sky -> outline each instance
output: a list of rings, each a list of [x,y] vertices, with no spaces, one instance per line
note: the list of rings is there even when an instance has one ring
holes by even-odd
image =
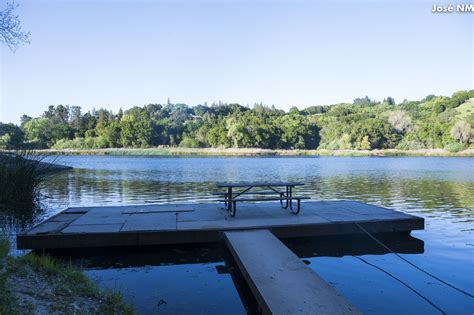
[[[17,0],[19,16],[24,30],[31,32],[31,44],[20,47],[14,54],[4,44],[0,48],[0,121],[18,123],[21,115],[38,116],[50,105],[80,105],[85,111],[102,107],[116,111],[150,103],[183,103],[194,105],[221,101],[245,105],[263,102],[287,110],[294,105],[301,109],[309,106],[347,102],[366,95],[379,101],[390,95],[398,102],[404,99],[419,100],[429,94],[450,95],[457,90],[473,88],[474,76],[474,13],[431,13],[434,1],[178,1],[73,1]],[[5,7],[6,0],[0,0],[0,9]]]

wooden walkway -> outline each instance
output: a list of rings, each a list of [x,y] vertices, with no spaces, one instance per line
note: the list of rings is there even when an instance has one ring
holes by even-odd
[[[232,231],[224,232],[225,240],[243,276],[250,288],[263,314],[358,314],[360,313],[342,297],[328,284],[312,270],[281,242],[269,230],[254,230],[250,231]]]
[[[370,232],[408,232],[424,228],[424,219],[380,207],[352,201],[318,201],[303,203],[301,213],[297,216],[283,209],[276,203],[255,203],[241,204],[237,217],[231,217],[221,204],[214,203],[200,204],[120,206],[96,207],[80,207],[70,208],[43,222],[26,233],[17,236],[17,248],[22,249],[45,249],[151,245],[214,242],[221,240],[223,232],[239,230],[268,229],[277,237],[282,238],[309,236],[337,235],[362,233],[356,222]]]

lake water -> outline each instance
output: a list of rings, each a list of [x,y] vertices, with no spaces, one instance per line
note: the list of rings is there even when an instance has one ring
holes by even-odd
[[[57,175],[42,191],[48,197],[44,203],[45,211],[34,216],[30,221],[37,222],[69,206],[92,205],[106,205],[206,201],[215,189],[214,183],[225,181],[298,181],[307,183],[297,191],[315,200],[326,199],[353,199],[424,217],[426,230],[411,232],[412,237],[406,240],[387,240],[402,256],[424,269],[463,290],[474,294],[474,158],[413,157],[153,157],[65,156],[59,158],[61,163],[75,168]],[[244,286],[234,285],[240,282],[228,272],[232,266],[222,245],[194,247],[132,249],[125,252],[110,251],[80,253],[88,267],[86,273],[101,286],[121,290],[126,300],[134,304],[139,313],[242,314],[253,309]],[[474,299],[439,282],[409,265],[394,254],[379,254],[380,246],[367,237],[351,237],[338,239],[318,239],[290,240],[288,245],[353,305],[366,314],[432,314],[441,313],[430,302],[448,314],[472,314],[474,310]],[[31,222],[14,222],[15,228],[27,227]],[[358,258],[389,272],[393,277]],[[411,290],[408,286],[422,295],[427,301]]]

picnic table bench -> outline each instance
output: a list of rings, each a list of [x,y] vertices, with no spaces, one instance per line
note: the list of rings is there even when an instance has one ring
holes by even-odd
[[[216,195],[225,197],[217,200],[224,203],[231,216],[235,216],[237,203],[238,202],[267,201],[280,201],[281,206],[285,209],[289,207],[294,214],[298,214],[300,211],[302,199],[310,199],[310,197],[302,196],[293,196],[293,190],[295,187],[304,185],[303,183],[295,182],[250,182],[248,183],[217,183],[217,188],[225,188],[227,191],[212,193]],[[297,201],[296,210],[293,206],[293,201]],[[265,196],[263,197],[246,197],[249,196]],[[257,188],[264,188],[269,190],[262,190]],[[240,189],[236,191],[233,189]]]

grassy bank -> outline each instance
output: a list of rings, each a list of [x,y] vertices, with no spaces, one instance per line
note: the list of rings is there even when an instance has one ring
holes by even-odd
[[[206,148],[191,148],[169,147],[160,147],[156,148],[119,148],[103,149],[81,150],[75,149],[53,150],[51,149],[31,151],[36,154],[80,155],[104,155],[127,156],[173,156],[186,155],[219,156],[459,156],[463,157],[470,156],[474,156],[474,148],[469,149],[457,152],[450,152],[444,149],[396,150],[398,149],[374,150],[275,150],[251,148],[230,148],[226,149]]]
[[[4,238],[0,238],[0,314],[96,314],[134,314],[133,309],[122,301],[121,293],[109,291],[100,291],[97,286],[78,269],[50,257],[31,254],[19,257],[8,256],[8,243]]]

